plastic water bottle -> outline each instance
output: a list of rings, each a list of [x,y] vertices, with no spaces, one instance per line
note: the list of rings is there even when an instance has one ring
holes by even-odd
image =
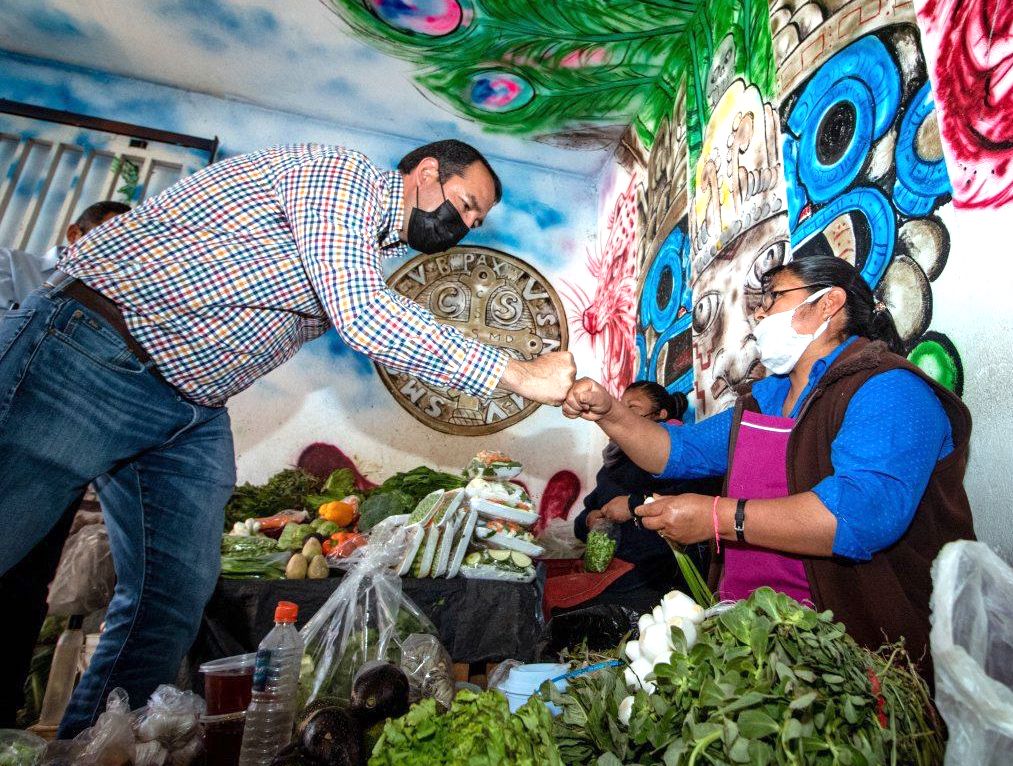
[[[69,618],[68,626],[59,638],[54,652],[47,685],[38,724],[39,727],[57,727],[65,711],[72,693],[84,642],[84,635],[82,630],[83,616],[74,615]]]
[[[259,645],[255,663],[251,703],[247,710],[239,762],[239,766],[269,766],[276,754],[291,741],[297,698],[298,679],[303,651],[303,641],[294,625],[298,612],[298,605],[281,600],[276,607],[275,626]]]

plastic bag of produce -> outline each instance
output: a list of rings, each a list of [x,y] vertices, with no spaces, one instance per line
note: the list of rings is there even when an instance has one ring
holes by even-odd
[[[115,585],[115,573],[109,545],[107,528],[102,524],[93,524],[84,527],[70,537],[65,546],[48,598],[50,614],[68,616],[77,614],[84,615],[106,607],[111,599]]]
[[[152,695],[147,706],[136,713],[135,730],[138,743],[157,742],[171,753],[185,749],[192,739],[201,737],[199,720],[206,708],[204,700],[192,691],[183,691],[171,685],[160,685]]]
[[[945,545],[933,566],[932,625],[930,640],[935,669],[936,703],[949,728],[946,764],[952,766],[974,764],[998,766],[1013,763],[1013,570],[986,545],[979,542],[959,541]]]
[[[46,749],[46,741],[39,737],[28,732],[10,729],[2,729],[0,733],[0,766],[35,766],[41,762],[43,754]]]
[[[618,529],[610,522],[604,521],[597,524],[589,530],[584,555],[585,571],[599,573],[603,572],[607,569],[614,556],[617,545]]]
[[[401,580],[394,570],[403,558],[407,543],[402,526],[393,517],[380,523],[372,532],[369,544],[356,550],[341,562],[346,571],[339,586],[300,632],[306,649],[300,680],[301,701],[309,702],[319,697],[332,697],[342,700],[349,700],[353,677],[362,665],[371,660],[384,660],[400,666],[406,640],[415,633],[437,637],[437,631],[430,621],[402,591]]]

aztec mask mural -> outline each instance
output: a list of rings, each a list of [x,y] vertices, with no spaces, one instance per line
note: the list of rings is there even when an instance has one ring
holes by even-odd
[[[963,375],[958,354],[944,334],[928,331],[932,316],[932,281],[943,271],[949,251],[949,234],[936,211],[950,200],[951,189],[941,148],[933,98],[912,7],[905,3],[880,3],[855,13],[857,2],[823,10],[814,2],[800,8],[784,1],[771,9],[781,97],[780,102],[793,258],[816,252],[832,253],[855,264],[880,299],[889,307],[912,359],[959,393]]]
[[[635,375],[687,393],[700,418],[727,407],[742,387],[764,373],[750,332],[763,273],[791,258],[824,251],[853,261],[894,316],[913,360],[958,392],[963,382],[959,356],[945,335],[932,330],[932,283],[946,264],[950,237],[937,212],[951,195],[920,39],[910,3],[850,0],[730,0],[693,4],[667,0],[587,2],[548,6],[531,0],[437,0],[409,5],[378,0],[329,0],[328,5],[363,37],[418,66],[417,82],[457,112],[494,131],[524,134],[567,146],[614,143],[623,123],[630,124],[620,143],[631,180],[602,205],[610,225],[586,264],[598,287],[590,295],[574,289],[574,313],[602,359],[602,380],[616,393]],[[978,98],[970,125],[943,125],[950,143],[967,149],[993,171],[987,178],[971,178],[956,198],[963,204],[986,204],[1006,198],[1008,157],[989,143],[1007,129],[996,108],[1009,94],[1006,49],[957,46],[959,35],[985,33],[939,21],[952,45],[942,47],[939,66],[954,65],[970,79],[985,71],[986,91],[947,95],[959,108],[960,98]],[[923,15],[952,18],[950,0],[927,0]]]

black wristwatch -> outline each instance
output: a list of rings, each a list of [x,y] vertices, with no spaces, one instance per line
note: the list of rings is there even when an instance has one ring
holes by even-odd
[[[746,542],[744,532],[745,508],[747,500],[743,499],[739,499],[736,505],[736,509],[734,519],[734,529],[736,534],[736,538],[738,542],[742,543]]]
[[[636,514],[634,509],[644,504],[645,500],[645,495],[638,495],[632,494],[628,496],[628,509],[631,515],[631,518],[636,528],[643,528],[640,516]]]

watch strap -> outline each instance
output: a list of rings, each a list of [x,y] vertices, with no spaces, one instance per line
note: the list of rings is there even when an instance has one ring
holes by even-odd
[[[734,529],[736,534],[736,538],[738,542],[742,543],[746,542],[744,532],[745,510],[746,502],[745,498],[737,500],[734,521]]]

